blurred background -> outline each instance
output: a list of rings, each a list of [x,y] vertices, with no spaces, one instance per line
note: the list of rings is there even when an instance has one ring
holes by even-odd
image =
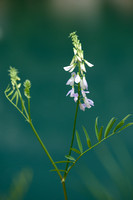
[[[51,164],[46,156],[43,152],[30,127],[15,109],[11,105],[4,96],[4,91],[9,82],[8,70],[10,66],[18,68],[22,83],[26,78],[30,79],[32,83],[31,96],[31,105],[33,122],[41,137],[55,160],[64,160],[64,155],[68,154],[76,105],[71,98],[65,96],[70,87],[65,85],[70,75],[62,69],[69,64],[73,55],[71,40],[68,37],[71,32],[76,31],[79,36],[84,51],[85,59],[94,64],[94,68],[88,68],[86,77],[89,84],[89,98],[95,102],[95,107],[85,111],[86,112],[79,111],[77,129],[83,142],[84,137],[81,125],[85,126],[89,133],[93,143],[96,142],[94,130],[95,117],[99,116],[99,123],[105,127],[109,120],[114,116],[120,120],[130,113],[132,113],[133,103],[133,95],[132,91],[133,79],[133,0],[102,0],[98,1],[94,0],[25,0],[21,1],[13,0],[0,0],[0,200],[11,199],[18,200],[22,199],[26,200],[45,199],[63,200],[63,195],[62,186],[59,179],[55,173],[50,171],[52,168]],[[91,199],[99,199],[93,193],[98,189],[92,186],[100,184],[101,191],[104,191],[103,183],[108,191],[100,199],[125,199],[127,192],[126,187],[122,186],[117,188],[115,184],[115,180],[110,178],[118,175],[119,168],[116,170],[117,165],[122,168],[122,163],[128,163],[122,171],[122,176],[127,178],[127,171],[130,179],[129,183],[132,187],[133,180],[131,175],[133,151],[133,128],[131,127],[119,135],[113,137],[87,154],[79,161],[77,166],[70,173],[67,180],[68,199],[84,200]],[[113,149],[118,155],[114,154],[115,164],[112,160]],[[16,185],[21,185],[22,191],[16,190]],[[128,199],[132,199],[132,194],[128,191]],[[12,191],[17,191],[17,195],[12,197]],[[125,197],[121,196],[121,192],[125,189]],[[124,182],[125,178],[121,179],[118,176],[118,180]],[[18,184],[14,183],[14,179],[18,181]],[[95,180],[97,184],[91,184]],[[120,157],[122,162],[118,163]],[[105,143],[109,149],[105,148]]]

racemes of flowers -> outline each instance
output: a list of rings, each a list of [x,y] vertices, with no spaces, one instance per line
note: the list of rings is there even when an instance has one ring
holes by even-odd
[[[84,56],[81,44],[76,33],[77,32],[74,32],[70,34],[71,40],[72,38],[73,49],[74,55],[71,62],[69,66],[64,67],[64,70],[69,72],[71,73],[71,77],[70,78],[67,82],[66,85],[70,85],[72,88],[68,92],[66,95],[66,96],[70,95],[70,97],[73,97],[75,102],[79,101],[79,106],[81,110],[85,111],[85,108],[91,108],[91,106],[94,106],[94,102],[90,99],[88,99],[86,94],[88,94],[89,93],[88,88],[88,83],[87,83],[85,75],[86,71],[85,64],[89,67],[91,67],[95,66],[83,58],[85,57]],[[78,88],[77,90],[76,92],[76,88]]]

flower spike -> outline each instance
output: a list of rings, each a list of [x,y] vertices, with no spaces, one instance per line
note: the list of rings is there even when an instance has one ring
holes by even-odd
[[[81,43],[80,42],[77,35],[76,36],[76,32],[72,32],[69,37],[71,37],[73,46],[74,46],[73,49],[74,55],[71,62],[69,66],[64,67],[65,72],[66,71],[73,72],[71,75],[71,76],[67,82],[66,85],[70,85],[72,88],[73,89],[69,90],[66,96],[68,96],[70,93],[70,97],[74,97],[74,101],[76,102],[79,98],[79,106],[81,110],[85,111],[85,108],[91,108],[91,106],[94,106],[94,102],[91,100],[87,98],[86,94],[89,93],[88,88],[88,84],[86,80],[85,75],[86,71],[85,64],[90,67],[91,67],[95,66],[89,62],[88,61],[84,59],[84,56]],[[73,88],[77,86],[77,85],[79,86],[78,93],[76,92],[75,94],[75,88]],[[77,66],[78,69],[78,72],[74,72]]]

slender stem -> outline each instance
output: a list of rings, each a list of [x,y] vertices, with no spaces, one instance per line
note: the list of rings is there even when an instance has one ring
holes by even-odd
[[[77,116],[79,106],[79,102],[80,90],[80,86],[78,83],[78,99],[76,109],[74,121],[73,130],[72,138],[70,147],[69,152],[68,156],[69,155],[70,157],[71,154],[73,145],[75,133],[76,126]],[[64,175],[64,179],[66,176],[66,172],[68,168],[69,164],[69,162],[67,162]],[[69,161],[69,160],[70,159],[66,160]]]
[[[29,121],[29,123],[38,140],[46,154],[54,167],[58,174],[61,180],[62,180],[62,176],[60,172],[52,158],[49,153],[42,141],[35,129],[31,121]]]
[[[31,118],[30,109],[30,98],[28,98],[28,109],[29,119],[31,122]]]
[[[65,200],[67,200],[67,195],[65,183],[65,180],[63,178],[62,183],[63,189]]]

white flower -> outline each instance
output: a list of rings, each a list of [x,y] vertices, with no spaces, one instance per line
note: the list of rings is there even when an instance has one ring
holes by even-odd
[[[90,99],[89,100],[86,96],[84,99],[84,102],[87,108],[91,108],[91,106],[94,106],[94,102]]]
[[[87,91],[81,90],[82,95],[85,99],[86,95],[86,93],[89,93],[89,91]]]
[[[65,95],[68,96],[70,93],[70,97],[73,97],[74,95],[74,87],[72,87],[72,89],[68,91],[69,92]]]
[[[74,71],[71,75],[71,78],[67,81],[66,85],[74,86],[72,85],[74,85],[75,77],[76,73]]]
[[[82,80],[81,78],[80,85],[83,90],[88,89],[88,84],[84,75]]]
[[[89,67],[93,67],[94,65],[89,62],[88,61],[84,59],[84,61]]]
[[[86,96],[84,99],[84,102],[87,108],[91,108],[91,106]]]
[[[77,53],[77,51],[74,47],[73,49],[75,56]]]
[[[78,99],[78,93],[74,93],[73,95],[75,103]]]
[[[81,103],[80,102],[79,106],[82,111],[85,111],[86,105]]]
[[[64,67],[63,67],[65,71],[73,72],[72,71],[74,70],[75,66],[73,63],[72,65]]]
[[[83,71],[86,72],[86,69],[84,63],[80,63],[81,72],[83,73]]]
[[[78,73],[77,74],[75,78],[75,83],[79,83],[81,80],[81,79]]]

